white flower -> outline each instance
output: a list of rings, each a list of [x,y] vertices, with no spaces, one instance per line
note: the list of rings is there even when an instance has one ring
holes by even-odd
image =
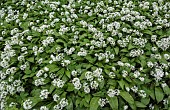
[[[109,97],[112,97],[116,96],[120,94],[120,91],[118,89],[112,90],[114,89],[109,89],[107,92],[107,93]]]
[[[126,91],[128,91],[129,93],[130,89],[129,87],[125,87]]]
[[[65,83],[66,82],[59,79],[54,79],[52,82],[53,85],[58,87],[61,88],[64,86]]]
[[[162,69],[156,68],[155,67],[155,72],[151,71],[151,76],[152,74],[155,78],[156,80],[157,81],[161,80],[164,75],[164,73]]]
[[[92,81],[93,79],[93,73],[89,71],[85,73],[85,77],[88,81]]]
[[[169,60],[170,59],[170,55],[168,54],[164,54],[164,58],[167,60]]]
[[[96,88],[100,85],[96,82],[98,81],[92,81],[90,84],[91,88],[94,89],[98,89]]]
[[[55,101],[59,101],[60,99],[60,97],[56,94],[54,95],[53,96],[53,100]]]
[[[166,83],[162,83],[161,85],[163,88],[167,86],[167,84]]]
[[[40,97],[43,101],[43,99],[47,99],[48,97],[49,92],[48,91],[47,89],[43,89],[45,90],[41,90],[39,98]]]
[[[102,107],[104,107],[106,103],[106,99],[101,98],[98,100],[98,104]]]
[[[139,71],[135,71],[134,73],[134,77],[137,78],[140,76],[140,72]]]
[[[60,104],[58,104],[54,106],[53,109],[56,110],[62,110],[63,109]]]
[[[128,109],[128,105],[125,105],[124,108],[124,110],[127,110]]]
[[[22,86],[18,86],[16,89],[17,92],[24,92],[25,90]]]
[[[144,77],[139,77],[140,81],[144,82],[142,81],[144,81]]]
[[[80,79],[78,78],[74,78],[72,81],[73,84],[76,90],[77,88],[77,90],[81,89],[82,85],[80,82]]]
[[[72,76],[76,76],[77,75],[77,71],[75,70],[74,69],[71,73]]]
[[[138,87],[134,86],[130,89],[134,92],[137,93],[138,91]]]
[[[90,93],[90,88],[87,86],[84,87],[84,92],[86,93]]]
[[[20,68],[21,70],[25,70],[27,66],[24,64],[25,65],[21,65]]]
[[[38,77],[40,77],[44,72],[44,70],[39,70],[36,75]]]
[[[94,72],[93,70],[93,75],[96,77],[100,77],[102,73],[102,68],[97,68]]]
[[[50,109],[45,106],[41,106],[40,109],[41,110],[48,110]]]
[[[115,76],[116,76],[114,72],[109,72],[109,77],[111,78],[115,78]]]
[[[14,106],[18,104],[14,102],[13,103],[12,101],[9,105],[9,107],[13,107]]]
[[[45,67],[44,68],[45,71],[49,71],[49,68]]]
[[[139,90],[139,93],[138,91],[139,96],[141,96],[143,98],[147,97],[146,96],[146,94],[144,90]]]
[[[44,84],[45,79],[43,78],[39,78],[41,79],[36,79],[34,83],[36,87],[37,86],[44,85],[45,83]]]
[[[33,102],[29,99],[27,99],[23,104],[23,108],[26,110],[28,110],[32,108],[32,104]]]
[[[67,106],[68,104],[68,100],[64,98],[63,97],[60,101],[61,108],[63,108]]]
[[[77,55],[80,56],[86,56],[87,55],[87,51],[83,48],[82,49],[81,47],[80,52],[79,51]]]

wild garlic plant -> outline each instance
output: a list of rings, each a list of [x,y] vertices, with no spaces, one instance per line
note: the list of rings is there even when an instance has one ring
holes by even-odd
[[[170,34],[170,1],[166,0],[145,0],[141,1],[135,0],[47,0],[1,0],[0,17],[0,101],[0,110],[86,110],[142,110],[146,109],[157,110],[169,110],[170,106]]]

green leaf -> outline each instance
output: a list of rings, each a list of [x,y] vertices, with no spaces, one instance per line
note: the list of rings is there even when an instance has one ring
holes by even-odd
[[[53,64],[48,64],[50,65],[45,66],[49,68],[49,72],[55,72],[59,70],[60,69],[57,65]]]
[[[56,87],[52,85],[51,84],[49,92],[52,93],[55,89]]]
[[[24,29],[25,30],[29,29],[28,28],[28,26],[29,22],[23,22],[20,27]]]
[[[155,87],[155,93],[156,99],[158,103],[163,100],[164,96],[164,94],[161,88],[159,87]]]
[[[71,83],[67,83],[67,90],[65,91],[74,91],[74,85]]]
[[[94,63],[96,60],[96,58],[91,57],[93,56],[88,55],[85,57],[90,63]]]
[[[19,109],[15,107],[17,106],[11,106],[13,107],[7,107],[6,110],[19,110]]]
[[[86,94],[88,95],[85,95],[85,100],[88,104],[91,98],[90,94]]]
[[[142,88],[147,92],[145,93],[149,94],[152,99],[155,100],[155,95],[154,88],[152,87],[148,88]]]
[[[65,69],[63,68],[61,68],[57,73],[57,77],[58,75],[60,79],[64,74]]]
[[[119,84],[122,89],[124,89],[125,82],[123,81],[125,80],[122,80],[118,81]]]
[[[137,108],[135,104],[129,104],[129,106],[133,109],[131,110],[136,110]]]
[[[68,110],[73,110],[73,103],[71,99],[71,98],[68,99],[69,102],[68,106],[65,108]]]
[[[104,96],[104,92],[100,91],[91,95],[95,96]]]
[[[42,100],[38,97],[37,96],[33,97],[29,97],[28,99],[30,99],[33,103],[32,102],[32,107],[34,107],[37,103],[41,101]]]
[[[99,85],[99,88],[102,90],[105,84],[105,82],[106,81],[102,80]]]
[[[129,50],[134,48],[134,46],[130,43],[129,42],[128,49]]]
[[[148,105],[150,101],[150,97],[146,98],[142,98],[141,101],[143,104]]]
[[[86,20],[89,21],[90,21],[96,18],[97,17],[90,17]]]
[[[57,39],[56,42],[57,43],[59,44],[62,43],[64,47],[67,47],[67,43],[63,40],[61,39]]]
[[[115,49],[114,47],[115,53],[117,56],[119,52],[119,48],[117,46]]]
[[[110,97],[108,98],[109,102],[110,105],[113,110],[118,110],[118,100],[116,96],[114,97]]]
[[[26,68],[24,72],[25,74],[30,75],[32,71],[30,69]]]
[[[70,71],[67,70],[65,73],[67,76],[67,77],[71,78],[71,74]]]
[[[28,61],[34,63],[34,57],[31,57],[27,59]]]
[[[136,107],[144,108],[147,107],[146,105],[138,101],[135,101]]]
[[[23,76],[22,79],[26,79],[27,78],[32,77],[36,74],[27,74]]]
[[[148,30],[145,30],[144,33],[147,34],[152,35],[152,31]]]
[[[126,100],[128,103],[133,104],[134,104],[134,100],[132,96],[127,92],[120,92],[120,96],[122,96],[122,98]]]
[[[98,106],[99,97],[93,97],[90,102],[90,110],[97,110],[99,105]]]
[[[170,87],[169,89],[168,85],[164,87],[163,88],[163,92],[164,90],[165,94],[170,95]]]

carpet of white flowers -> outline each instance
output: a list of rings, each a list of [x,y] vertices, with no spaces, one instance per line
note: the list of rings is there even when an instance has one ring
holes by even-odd
[[[55,0],[0,0],[0,90],[0,110],[150,110],[170,110],[170,21],[170,1],[166,0],[152,0],[148,1],[128,0]]]

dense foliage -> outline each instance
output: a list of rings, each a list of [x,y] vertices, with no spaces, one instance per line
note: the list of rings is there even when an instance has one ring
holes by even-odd
[[[146,110],[150,109],[155,110],[170,110],[170,61],[170,2],[167,0],[152,0],[148,1],[128,0],[68,0],[17,0],[0,0],[1,4],[0,13],[0,98],[0,110],[131,110]]]

